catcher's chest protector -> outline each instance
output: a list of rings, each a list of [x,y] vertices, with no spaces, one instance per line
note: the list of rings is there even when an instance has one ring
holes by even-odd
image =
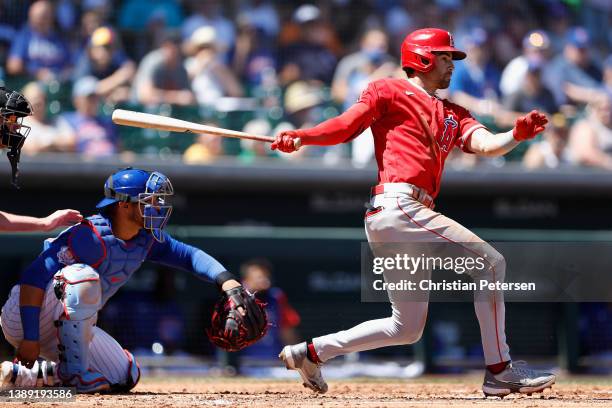
[[[150,248],[153,243],[153,239],[151,235],[142,230],[137,237],[131,240],[128,244],[116,238],[113,234],[107,219],[101,216],[94,216],[88,218],[92,225],[96,230],[102,239],[106,248],[106,256],[97,268],[99,274],[102,287],[102,306],[106,303],[108,299],[114,295],[120,287],[124,285],[131,276],[141,265],[147,257]]]

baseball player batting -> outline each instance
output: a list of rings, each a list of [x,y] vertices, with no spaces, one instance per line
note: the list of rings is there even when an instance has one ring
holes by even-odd
[[[384,243],[438,242],[460,245],[464,243],[481,243],[481,256],[488,260],[486,268],[478,278],[501,282],[505,273],[505,261],[502,255],[464,226],[434,210],[434,201],[439,192],[441,176],[445,160],[453,147],[457,146],[465,152],[485,156],[500,156],[509,152],[522,141],[531,139],[544,130],[548,119],[536,110],[517,119],[514,128],[506,133],[492,134],[464,108],[436,96],[436,90],[449,87],[454,67],[453,60],[463,60],[467,55],[454,47],[452,35],[443,29],[427,28],[414,31],[406,37],[401,46],[401,63],[407,79],[385,78],[370,83],[357,102],[341,115],[324,122],[313,128],[281,132],[271,147],[287,153],[295,151],[293,140],[299,138],[302,145],[333,145],[350,141],[370,126],[374,139],[379,183],[372,189],[370,210],[365,215],[365,228],[369,244]],[[425,324],[428,306],[428,301],[407,301],[397,298],[389,291],[392,310],[391,317],[365,322],[350,329],[312,339],[304,343],[286,346],[279,356],[288,369],[299,371],[305,386],[323,394],[329,388],[321,375],[320,365],[330,359],[343,354],[388,346],[414,343],[420,339]],[[505,333],[505,309],[502,293],[497,293],[488,301],[474,301],[475,309],[480,328],[486,366],[482,389],[486,396],[503,396],[513,393],[534,393],[552,386],[555,381],[554,374],[535,371],[522,364],[512,363]]]
[[[45,243],[44,250],[22,274],[19,284],[13,287],[8,300],[3,307],[0,322],[5,337],[17,350],[16,362],[3,362],[0,372],[0,382],[3,387],[20,386],[64,385],[76,387],[77,392],[127,391],[134,387],[140,378],[140,370],[134,356],[103,330],[95,325],[98,312],[143,263],[147,260],[194,273],[198,277],[216,283],[223,295],[215,310],[211,339],[227,349],[239,349],[261,338],[267,326],[265,311],[261,306],[218,261],[201,250],[174,239],[164,230],[172,211],[171,198],[174,190],[168,178],[161,173],[129,168],[112,174],[104,185],[104,198],[98,204],[99,214],[89,217]],[[37,361],[40,355],[47,361]]]

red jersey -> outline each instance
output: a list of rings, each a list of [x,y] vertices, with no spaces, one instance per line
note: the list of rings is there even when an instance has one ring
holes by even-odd
[[[318,138],[317,144],[333,144],[353,139],[370,126],[374,137],[375,153],[378,166],[378,179],[380,183],[409,183],[424,189],[435,199],[439,191],[440,180],[445,161],[452,148],[456,146],[469,153],[467,146],[469,139],[474,130],[485,127],[474,119],[467,109],[446,100],[430,95],[424,90],[406,79],[387,78],[371,82],[360,98],[358,102],[341,115],[322,123],[314,128],[298,131],[299,136],[304,138],[306,142],[309,137]]]
[[[441,176],[445,160],[453,147],[457,146],[468,153],[467,142],[474,130],[485,127],[475,120],[465,108],[450,102],[428,94],[425,90],[404,79],[382,79],[371,83],[361,96],[357,104],[366,104],[374,122],[370,125],[374,138],[376,160],[378,165],[378,178],[380,183],[391,182],[395,183],[402,182],[413,184],[424,189],[434,197],[438,195]],[[426,124],[431,130],[431,137],[425,128]],[[431,138],[434,137],[437,147],[433,145]]]

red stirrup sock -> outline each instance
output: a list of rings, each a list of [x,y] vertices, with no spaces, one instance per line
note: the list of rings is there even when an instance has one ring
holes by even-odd
[[[488,365],[487,368],[490,372],[494,374],[498,374],[504,370],[510,362],[511,361],[505,361],[503,362],[497,363],[492,365]]]
[[[320,364],[322,363],[317,354],[313,344],[311,340],[307,342],[307,356],[308,360],[316,364]]]

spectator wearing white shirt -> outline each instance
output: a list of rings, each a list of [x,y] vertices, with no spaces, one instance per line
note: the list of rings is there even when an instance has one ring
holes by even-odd
[[[558,113],[551,116],[550,125],[546,129],[541,140],[530,145],[523,158],[522,165],[529,169],[545,168],[552,169],[557,168],[563,165],[571,164],[570,156],[568,148],[568,126],[566,117],[562,114]]]
[[[72,137],[59,129],[55,120],[47,117],[47,102],[45,90],[38,82],[30,82],[23,88],[22,93],[30,102],[32,109],[32,115],[28,116],[23,119],[23,124],[31,128],[27,141],[23,146],[22,152],[27,155],[35,155],[39,153],[55,151],[71,151],[73,144]]]
[[[215,29],[211,26],[204,26],[196,30],[191,37],[189,43],[193,56],[186,61],[186,68],[190,78],[194,94],[198,103],[202,105],[214,106],[218,99],[225,96],[238,97],[243,95],[242,86],[230,70],[219,58],[217,51],[216,34]]]
[[[538,29],[527,34],[523,40],[523,53],[512,60],[507,64],[502,73],[500,83],[500,89],[502,96],[507,97],[519,91],[527,74],[530,62],[544,65],[549,58],[550,46],[550,40],[546,32]]]
[[[611,99],[606,96],[597,98],[588,104],[586,110],[587,113],[585,118],[575,123],[570,131],[570,136],[569,145],[572,159],[575,163],[580,165],[600,168],[608,170],[612,170],[612,106]]]

